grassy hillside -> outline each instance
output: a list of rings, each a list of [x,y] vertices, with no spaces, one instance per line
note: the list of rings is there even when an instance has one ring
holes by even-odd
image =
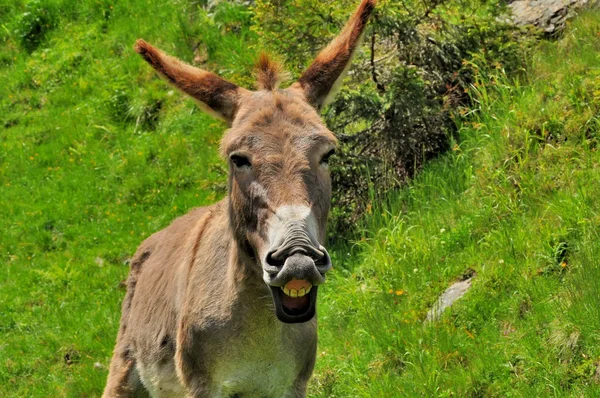
[[[218,142],[225,126],[202,114],[192,101],[172,92],[131,49],[136,38],[142,37],[183,58],[192,60],[196,38],[205,37],[208,45],[199,56],[218,62],[222,74],[242,83],[252,69],[239,60],[252,63],[245,8],[223,4],[217,15],[209,16],[197,6],[173,2],[107,2],[79,1],[14,2],[0,5],[0,58],[2,82],[0,89],[0,259],[0,396],[99,396],[105,381],[107,366],[114,343],[124,289],[120,283],[128,274],[127,260],[141,241],[193,207],[209,204],[225,195],[226,165],[218,157]],[[186,18],[172,10],[186,12]]]
[[[595,396],[600,394],[600,271],[599,266],[600,189],[597,144],[599,128],[600,14],[595,13],[579,18],[560,42],[540,44],[523,79],[510,82],[500,70],[480,71],[478,83],[470,90],[476,107],[456,116],[460,134],[453,151],[430,165],[412,184],[377,201],[364,225],[364,238],[352,245],[332,249],[336,267],[320,299],[320,351],[312,396]],[[125,2],[53,0],[0,4],[0,193],[0,396],[97,396],[101,393],[117,329],[128,258],[143,239],[191,208],[213,202],[225,193],[225,166],[216,153],[223,125],[201,114],[190,100],[170,91],[130,49],[136,37],[142,37],[176,55],[216,71],[238,83],[248,85],[256,38],[249,28],[252,19],[245,7],[221,3],[211,15],[194,3],[138,1]],[[424,313],[450,282],[475,271],[473,289],[436,324],[423,326]]]
[[[366,222],[364,237],[348,254],[338,251],[338,266],[320,307],[320,352],[315,390],[319,396],[357,397],[438,396],[599,397],[600,393],[600,155],[597,148],[600,131],[600,41],[600,15],[596,12],[580,17],[558,43],[542,43],[532,56],[527,74],[516,81],[508,81],[501,70],[480,71],[478,82],[470,89],[476,108],[464,110],[457,118],[461,136],[450,154],[430,164],[409,186],[388,196],[386,205],[376,208]],[[436,323],[423,325],[424,315],[440,294],[454,281],[476,273],[472,289]]]

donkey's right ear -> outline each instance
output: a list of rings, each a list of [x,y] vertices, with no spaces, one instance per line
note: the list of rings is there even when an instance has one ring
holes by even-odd
[[[210,72],[196,68],[164,53],[143,40],[138,38],[133,48],[163,77],[180,90],[197,100],[202,110],[231,124],[237,110],[240,94],[245,90],[230,82]]]

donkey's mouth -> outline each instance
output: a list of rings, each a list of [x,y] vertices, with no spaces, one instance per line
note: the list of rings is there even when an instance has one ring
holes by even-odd
[[[307,281],[292,280],[282,287],[271,286],[272,293],[274,301],[276,315],[280,321],[287,323],[297,323],[306,322],[312,319],[316,313],[317,286],[313,286]]]

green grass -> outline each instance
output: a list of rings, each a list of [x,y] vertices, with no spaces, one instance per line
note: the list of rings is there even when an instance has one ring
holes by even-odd
[[[598,152],[600,79],[600,14],[596,12],[578,18],[561,41],[541,44],[533,55],[529,70],[515,83],[498,71],[480,71],[478,83],[470,89],[475,106],[456,116],[460,134],[453,151],[430,164],[409,186],[374,203],[372,213],[364,224],[364,237],[351,245],[332,249],[335,267],[320,299],[319,354],[311,395],[327,397],[460,396],[600,396],[600,268],[596,259],[600,256],[600,156]],[[130,49],[139,36],[188,61],[198,57],[204,66],[248,86],[256,39],[249,28],[251,17],[244,7],[222,3],[211,16],[192,2],[124,1],[56,1],[0,4],[0,209],[0,396],[100,396],[118,325],[127,260],[141,241],[193,207],[211,203],[225,194],[225,165],[218,157],[218,141],[225,126],[201,114],[192,102],[173,92]],[[472,289],[435,324],[422,325],[427,309],[449,284],[471,269],[477,273]]]
[[[452,153],[432,162],[407,188],[389,195],[385,205],[377,206],[364,228],[364,238],[342,258],[322,297],[320,316],[320,352],[314,392],[319,396],[359,397],[390,396],[587,396],[600,396],[600,156],[598,152],[600,75],[600,14],[592,13],[579,18],[560,42],[542,43],[534,53],[527,73],[518,81],[509,81],[500,70],[480,72],[478,81],[471,89],[475,107],[456,119],[461,133]],[[476,274],[472,289],[434,324],[423,324],[427,310],[450,284],[473,270]]]
[[[172,2],[120,2],[63,2],[46,2],[44,6],[1,5],[0,90],[0,226],[0,396],[99,396],[105,381],[106,370],[115,338],[124,289],[120,283],[128,274],[126,262],[141,241],[193,207],[211,203],[225,195],[226,166],[218,156],[218,145],[224,125],[202,114],[192,102],[171,91],[131,49],[136,37],[142,37],[185,59],[193,59],[194,38],[211,36],[213,47],[202,50],[223,69],[219,72],[237,81],[247,79],[250,69],[235,57],[242,57],[251,64],[250,50],[241,45],[249,39],[230,30],[249,31],[238,22],[248,19],[243,8],[223,4],[220,14],[210,18],[201,9]],[[47,33],[36,48],[21,40],[21,33],[32,24],[31,12],[48,21]],[[187,11],[185,20],[172,10]],[[105,367],[93,368],[96,362]]]

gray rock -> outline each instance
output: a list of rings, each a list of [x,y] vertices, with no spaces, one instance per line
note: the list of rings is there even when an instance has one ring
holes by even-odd
[[[594,2],[589,0],[517,0],[508,5],[512,14],[512,21],[516,24],[521,26],[530,25],[534,26],[549,34],[559,31],[563,29],[567,20],[576,14],[574,11]]]
[[[454,283],[440,296],[436,302],[428,312],[426,318],[426,322],[431,322],[439,319],[446,308],[450,307],[453,303],[462,297],[470,288],[473,277]]]

